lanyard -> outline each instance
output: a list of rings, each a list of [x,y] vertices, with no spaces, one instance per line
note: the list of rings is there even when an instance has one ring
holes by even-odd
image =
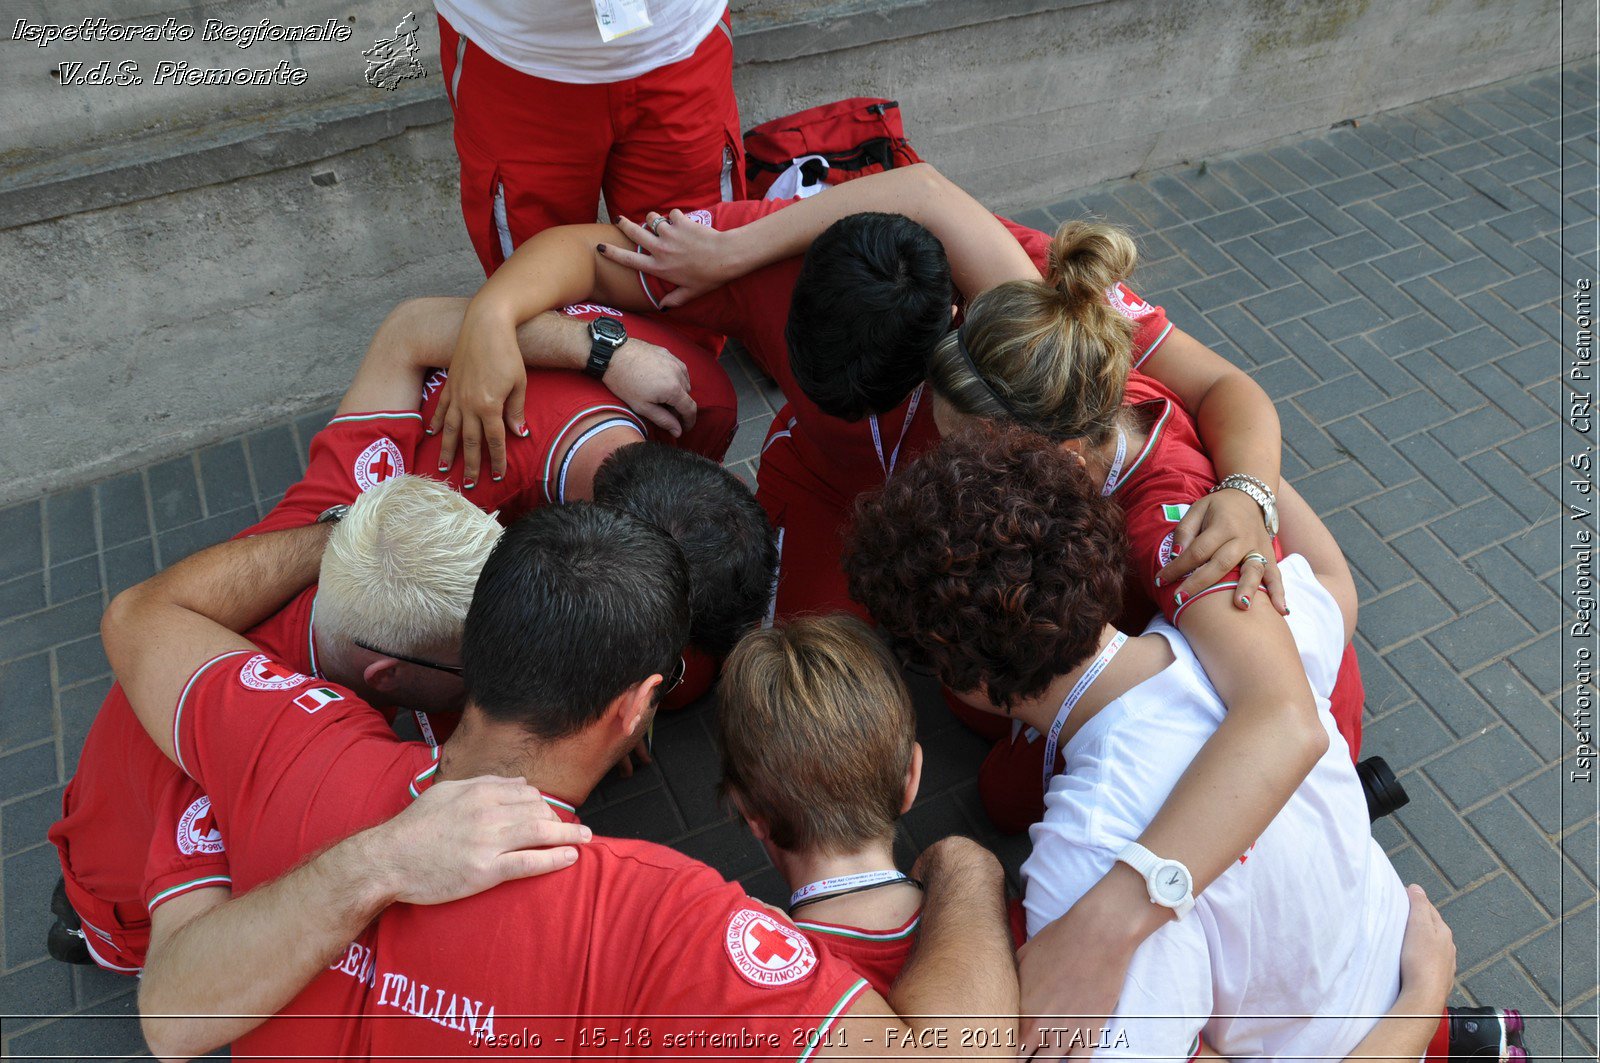
[[[1108,497],[1115,491],[1119,484],[1121,479],[1128,446],[1128,440],[1126,435],[1119,427],[1117,431],[1118,441],[1116,451],[1104,485],[1101,492],[1102,496]]]
[[[911,878],[898,870],[888,869],[827,878],[810,883],[793,892],[790,902],[790,908],[830,897],[902,882],[915,882]]]
[[[903,443],[909,431],[924,392],[926,384],[919,384],[912,394],[902,425],[900,436],[886,461],[880,431],[879,420],[876,414],[870,415],[869,424],[878,461],[886,479],[893,473]]]
[[[1046,738],[1043,773],[1044,791],[1048,793],[1055,766],[1055,760],[1059,736],[1071,712],[1086,691],[1126,642],[1127,635],[1119,631],[1086,672],[1080,678],[1063,701]]]

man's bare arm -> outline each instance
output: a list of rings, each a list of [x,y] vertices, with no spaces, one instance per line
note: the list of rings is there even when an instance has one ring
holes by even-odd
[[[315,524],[218,544],[197,553],[116,596],[102,618],[101,635],[108,659],[142,724],[164,754],[174,758],[173,725],[178,700],[186,684],[201,665],[225,653],[255,649],[240,633],[276,613],[291,597],[315,581],[329,526]]]

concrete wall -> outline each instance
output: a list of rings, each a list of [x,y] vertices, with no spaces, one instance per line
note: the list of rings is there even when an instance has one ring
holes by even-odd
[[[0,85],[10,108],[0,139],[1,390],[7,415],[0,429],[0,503],[87,480],[289,412],[315,407],[340,391],[382,312],[406,294],[470,291],[480,278],[457,213],[454,160],[434,43],[422,49],[431,77],[389,94],[363,84],[360,50],[391,30],[410,2],[296,0],[289,17],[277,3],[200,3],[170,16],[200,29],[211,16],[233,23],[344,18],[353,35],[346,44],[51,45],[0,39]],[[735,0],[737,84],[746,123],[854,93],[898,97],[914,144],[942,168],[1000,210],[1049,203],[1086,184],[1222,152],[1557,63],[1593,51],[1594,0],[1568,0],[1569,37],[1563,42],[1558,0],[1434,0],[1422,2],[1243,0]],[[286,57],[309,72],[301,90],[130,86],[121,89],[62,88],[48,72],[61,62],[105,59],[231,65],[271,66]],[[167,19],[170,9],[154,0],[101,0],[72,6],[73,16]],[[7,4],[4,37],[21,17],[44,23],[55,4]]]

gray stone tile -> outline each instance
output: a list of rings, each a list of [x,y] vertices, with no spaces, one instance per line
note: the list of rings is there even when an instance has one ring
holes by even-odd
[[[1324,423],[1358,413],[1379,405],[1390,397],[1379,390],[1363,375],[1351,374],[1327,382],[1298,396],[1295,401],[1314,423]]]
[[[1430,762],[1424,770],[1452,805],[1458,808],[1470,807],[1499,792],[1507,785],[1535,773],[1540,766],[1538,761],[1513,732],[1504,727],[1491,727]],[[1485,834],[1492,848],[1499,852],[1493,837]]]
[[[1386,438],[1395,441],[1449,420],[1454,413],[1428,391],[1418,391],[1398,396],[1364,413],[1362,417]]]
[[[1274,224],[1270,218],[1253,206],[1243,206],[1196,222],[1196,227],[1209,238],[1219,243],[1241,237],[1249,236],[1266,229],[1272,228]]]
[[[45,607],[46,601],[44,576],[42,572],[36,572],[0,583],[0,621],[36,611]]]
[[[1426,528],[1409,532],[1393,540],[1394,547],[1410,566],[1457,611],[1461,612],[1481,604],[1488,599],[1489,593],[1485,586],[1459,558],[1444,548]]]
[[[0,977],[0,1013],[19,1016],[32,1015],[63,1014],[72,1011],[75,1005],[72,989],[71,971],[68,966],[46,958]]]
[[[87,487],[46,496],[43,509],[50,565],[57,565],[94,553],[98,550],[92,489]]]
[[[1464,373],[1465,378],[1503,412],[1509,415],[1524,428],[1534,428],[1549,422],[1551,418],[1549,410],[1536,400],[1529,396],[1525,388],[1494,365],[1481,365]]]
[[[1391,651],[1386,658],[1401,677],[1456,736],[1467,736],[1491,725],[1499,718],[1478,692],[1464,682],[1456,669],[1446,663],[1426,641],[1418,640]],[[1364,612],[1360,622],[1364,624],[1366,617]]]
[[[1432,485],[1443,492],[1450,501],[1458,505],[1463,505],[1484,497],[1488,489],[1460,460],[1446,451],[1427,433],[1423,432],[1398,441],[1393,446]]]
[[[4,902],[4,968],[18,967],[45,956],[45,935],[53,918],[49,913],[50,893],[60,872],[56,851],[53,846],[37,845],[30,849],[7,857],[3,862]]]
[[[75,772],[85,737],[112,684],[111,677],[107,676],[63,690],[59,693],[59,702],[61,725],[61,749],[65,772],[69,776]]]
[[[45,840],[45,834],[49,827],[61,814],[61,787],[55,787],[0,805],[0,853],[8,858],[21,851],[38,845]]]
[[[1484,969],[1461,980],[1461,989],[1481,1004],[1500,1007],[1514,1007],[1529,1014],[1549,1011],[1553,1004],[1533,982],[1522,967],[1509,957],[1497,960]],[[1556,1019],[1529,1019],[1525,1017],[1524,1043],[1535,1047],[1552,1042],[1551,1034],[1559,1035]]]
[[[1441,514],[1450,512],[1455,508],[1430,484],[1419,481],[1388,489],[1374,498],[1357,506],[1358,510],[1379,535],[1386,539],[1436,518]]]
[[[48,652],[31,655],[0,664],[0,749],[11,749],[49,737],[52,729],[52,679]]]
[[[107,550],[104,555],[105,567],[106,595],[111,597],[153,575],[156,571],[152,541],[148,539],[141,539]]]
[[[202,513],[192,457],[186,456],[150,467],[147,473],[156,530],[162,531],[200,519]]]
[[[1527,530],[1527,521],[1498,498],[1491,496],[1431,522],[1430,526],[1441,541],[1459,556],[1465,556],[1491,545],[1509,540]]]
[[[255,497],[243,443],[239,440],[232,440],[200,450],[198,454],[201,484],[205,500],[205,513],[212,515],[253,505]]]
[[[1383,325],[1389,320],[1380,309],[1364,299],[1355,299],[1326,308],[1307,316],[1306,320],[1316,331],[1328,340],[1336,340],[1359,333],[1366,332]]]
[[[47,574],[49,604],[56,605],[89,594],[97,593],[101,590],[100,567],[100,558],[94,553],[51,568]]]
[[[1561,621],[1560,599],[1534,577],[1503,547],[1493,547],[1478,554],[1465,564],[1492,590],[1497,598],[1510,606],[1536,631],[1550,630]]]
[[[1477,667],[1529,642],[1535,633],[1517,616],[1497,600],[1454,621],[1429,636],[1430,641],[1452,665],[1464,671]]]
[[[1455,888],[1463,888],[1497,871],[1499,867],[1497,860],[1477,836],[1467,827],[1457,811],[1448,805],[1429,781],[1418,771],[1402,775],[1401,780],[1412,800],[1396,813],[1395,817]],[[1469,924],[1456,923],[1446,911],[1445,919],[1455,927]]]
[[[303,474],[303,456],[288,425],[280,425],[249,435],[245,441],[256,488],[264,498],[280,495]]]
[[[0,510],[0,542],[6,543],[6,549],[0,552],[0,579],[8,580],[43,567],[43,541],[40,503],[36,501],[10,506]]]
[[[4,749],[8,751],[0,753],[0,801],[7,801],[59,783],[54,742],[45,740],[11,753],[12,743],[6,743]]]
[[[98,630],[102,602],[99,594],[91,594],[50,607],[22,618],[0,623],[0,651],[10,656],[25,656],[56,645],[81,639]]]
[[[1453,613],[1434,591],[1420,583],[1412,583],[1362,606],[1360,624],[1366,636],[1382,651],[1449,621]]]
[[[1528,894],[1510,876],[1501,873],[1439,907],[1447,923],[1453,926],[1474,928],[1474,934],[1456,936],[1458,969],[1469,970],[1536,932],[1547,922]]]
[[[1526,471],[1518,469],[1498,450],[1490,450],[1468,459],[1465,464],[1472,473],[1481,479],[1529,523],[1550,515],[1558,504],[1555,499],[1530,479]]]
[[[53,651],[58,685],[62,687],[71,686],[86,680],[110,674],[110,668],[99,636],[95,635],[75,642],[56,647]]]
[[[1363,756],[1382,755],[1396,772],[1403,772],[1440,753],[1456,740],[1440,721],[1420,702],[1413,701],[1390,712],[1380,719],[1366,721],[1362,737]]]
[[[1520,673],[1546,693],[1551,693],[1556,689],[1562,675],[1560,638],[1555,632],[1541,638],[1532,644],[1510,655],[1510,660]]]
[[[103,546],[108,549],[135,539],[147,537],[151,534],[149,507],[142,471],[133,471],[96,485],[94,490],[99,516]]]
[[[1298,478],[1296,486],[1316,513],[1331,514],[1377,493],[1380,485],[1372,476],[1354,462],[1347,461]]]
[[[1431,430],[1431,434],[1446,450],[1463,458],[1511,439],[1519,434],[1521,428],[1495,406],[1482,406]]]
[[[1206,313],[1261,293],[1264,289],[1260,282],[1242,270],[1234,269],[1220,274],[1204,277],[1183,287],[1182,292],[1199,311]]]

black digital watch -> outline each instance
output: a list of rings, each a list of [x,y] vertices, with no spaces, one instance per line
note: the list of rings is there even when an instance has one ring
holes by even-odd
[[[589,356],[584,372],[598,380],[602,379],[615,353],[628,339],[624,325],[619,319],[602,315],[590,322],[588,327],[591,344]]]

